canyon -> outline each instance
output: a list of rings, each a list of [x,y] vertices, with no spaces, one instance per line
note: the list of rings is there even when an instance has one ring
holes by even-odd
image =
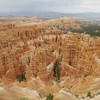
[[[50,93],[54,95],[54,100],[99,100],[100,96],[99,94],[100,92],[100,37],[98,36],[92,36],[88,34],[75,32],[70,31],[69,29],[82,29],[81,25],[79,21],[71,17],[63,17],[54,19],[46,20],[40,20],[35,17],[31,17],[33,18],[23,18],[16,22],[16,19],[12,19],[12,23],[10,23],[11,20],[6,23],[6,20],[9,20],[9,18],[5,20],[5,18],[1,18],[0,20],[4,20],[4,24],[0,23],[0,88],[0,100],[25,100],[27,99],[20,99],[24,97],[29,99],[28,100],[46,100],[46,95],[47,97]],[[22,20],[26,20],[24,22],[20,21]]]

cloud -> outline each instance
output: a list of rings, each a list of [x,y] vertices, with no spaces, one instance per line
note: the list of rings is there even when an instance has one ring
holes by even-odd
[[[0,12],[23,12],[28,11],[26,12],[39,11],[54,11],[58,12],[71,13],[86,12],[100,12],[100,0],[0,0]]]
[[[88,10],[86,11],[95,12],[100,12],[100,0],[83,0],[83,1],[82,5],[81,5],[83,9],[87,9],[84,11]]]

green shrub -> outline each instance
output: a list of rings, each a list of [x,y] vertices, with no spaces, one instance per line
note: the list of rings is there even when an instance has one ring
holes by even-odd
[[[85,74],[84,77],[87,77],[88,75],[89,74]]]
[[[28,100],[28,98],[22,97],[24,98],[20,98],[20,100]]]
[[[27,73],[23,72],[21,75],[17,75],[16,79],[20,82],[23,81],[25,81],[26,80],[25,75]]]
[[[46,98],[46,100],[53,100],[54,97],[53,94],[49,94]]]
[[[82,99],[85,99],[85,97],[82,97]]]
[[[95,95],[100,95],[100,92],[99,92]]]
[[[87,95],[87,97],[92,98],[96,96],[94,95],[92,95],[90,91],[89,91]]]
[[[54,76],[56,81],[60,80],[60,73],[59,66],[59,62],[57,60],[56,63],[54,65],[54,70],[53,68],[54,73],[53,76]]]
[[[75,94],[75,97],[79,98],[79,95],[77,94]]]
[[[87,95],[87,97],[90,97],[91,99],[91,92],[89,91]]]

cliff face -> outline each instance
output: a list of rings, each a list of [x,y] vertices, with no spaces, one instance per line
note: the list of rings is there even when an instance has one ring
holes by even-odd
[[[84,80],[83,76],[85,77],[86,75],[86,80],[88,80],[87,76],[96,77],[96,76],[100,76],[99,70],[100,62],[100,39],[99,37],[95,38],[91,37],[88,35],[81,34],[75,33],[76,34],[66,31],[67,32],[61,31],[55,31],[49,32],[43,22],[43,27],[41,27],[40,23],[39,25],[27,26],[15,26],[6,30],[0,30],[0,78],[4,81],[11,82],[16,80],[17,76],[22,75],[25,71],[25,77],[28,82],[32,78],[38,78],[46,83],[46,84],[52,82],[52,80],[58,81],[62,82],[64,78],[68,82],[61,83],[61,87],[65,87],[69,88],[71,87],[71,83],[74,82],[72,85],[73,87],[75,83],[79,85],[80,79],[78,79],[82,76],[81,80]],[[72,91],[76,91],[72,86]],[[81,81],[80,85],[81,83],[84,81]],[[88,78],[91,79],[90,77]]]

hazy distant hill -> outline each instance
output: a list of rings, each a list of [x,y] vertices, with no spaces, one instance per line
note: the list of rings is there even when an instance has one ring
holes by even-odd
[[[100,21],[100,13],[89,12],[87,13],[66,13],[52,12],[41,12],[37,11],[29,12],[25,11],[27,12],[18,12],[8,13],[4,14],[6,13],[1,13],[0,15],[3,16],[9,17],[10,16],[27,16],[28,17],[33,16],[37,16],[39,18],[45,19],[49,19],[56,18],[64,16],[70,17],[74,17],[80,20],[89,21],[98,21],[96,22]]]

